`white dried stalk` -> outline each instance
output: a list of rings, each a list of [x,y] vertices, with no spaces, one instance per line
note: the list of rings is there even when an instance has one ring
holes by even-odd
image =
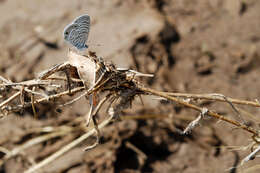
[[[185,134],[185,135],[190,133],[195,127],[199,125],[200,121],[201,121],[208,111],[208,110],[207,108],[203,108],[202,111],[197,118],[190,123],[189,124],[182,133]]]

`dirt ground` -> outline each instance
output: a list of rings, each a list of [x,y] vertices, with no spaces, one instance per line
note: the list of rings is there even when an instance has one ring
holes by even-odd
[[[260,67],[260,0],[254,0],[147,0],[112,0],[108,1],[96,0],[62,0],[41,1],[25,0],[21,1],[13,0],[0,0],[0,75],[13,81],[18,82],[35,78],[36,74],[54,65],[65,61],[69,46],[64,42],[62,33],[65,26],[78,16],[86,13],[91,16],[91,27],[88,41],[89,49],[118,67],[128,67],[141,72],[155,74],[154,78],[142,79],[142,83],[148,87],[161,91],[201,94],[214,93],[220,93],[232,98],[247,100],[260,99]],[[240,161],[249,153],[251,149],[239,150],[228,149],[227,146],[245,147],[250,143],[251,134],[235,128],[231,125],[211,118],[205,120],[188,135],[181,135],[177,129],[183,130],[198,114],[194,111],[166,101],[158,101],[158,97],[146,96],[143,98],[144,106],[137,97],[131,107],[122,113],[123,120],[114,122],[101,130],[101,144],[93,150],[83,152],[84,147],[94,142],[95,138],[85,141],[49,164],[41,168],[36,172],[49,173],[117,172],[206,173],[219,173],[223,172],[238,173],[260,164],[258,158],[240,167]],[[66,127],[72,127],[78,130],[72,130],[64,135],[28,148],[18,155],[7,160],[0,168],[0,173],[20,173],[49,156],[84,133],[84,128],[76,128],[77,124],[84,124],[84,116],[89,108],[88,103],[82,99],[73,104],[57,109],[57,104],[45,104],[37,105],[38,119],[34,118],[31,108],[21,113],[12,114],[0,119],[0,146],[11,150],[47,132],[38,130],[47,127],[59,128]],[[198,105],[206,107],[228,117],[237,119],[234,110],[226,103],[203,102],[197,101]],[[260,114],[260,110],[252,107],[240,106],[256,116]],[[259,118],[246,120],[254,127],[258,127]],[[151,115],[158,118],[128,118],[132,117],[141,117],[145,115]],[[101,121],[106,113],[105,108],[99,116]],[[1,148],[0,158],[4,158],[4,153]],[[247,172],[260,172],[260,169]]]

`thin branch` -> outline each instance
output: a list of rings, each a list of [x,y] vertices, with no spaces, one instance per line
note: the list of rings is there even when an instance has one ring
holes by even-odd
[[[125,144],[127,148],[128,147],[130,149],[131,149],[139,155],[142,159],[146,160],[148,157],[145,153],[131,143],[127,141]]]
[[[77,97],[63,104],[62,104],[58,106],[62,107],[72,104],[77,101],[80,100],[80,99],[88,94],[88,91],[85,91],[84,93]],[[71,91],[68,92],[71,93]]]
[[[146,87],[139,86],[139,89],[144,92],[148,94],[152,94],[158,96],[163,97],[180,104],[187,107],[191,108],[200,112],[204,111],[203,110],[203,108],[186,102],[176,98],[169,95],[167,94],[170,94],[165,92],[161,92],[148,88],[144,88]],[[207,114],[208,115],[215,118],[219,119],[234,125],[251,133],[256,136],[258,136],[258,131],[252,128],[242,124],[238,122],[227,118],[219,114],[212,111],[208,111]]]
[[[52,76],[54,77],[49,77],[46,79],[50,80],[54,80],[59,81],[57,80],[66,81],[67,79],[68,78],[57,76]],[[82,80],[81,79],[77,79],[72,77],[69,79],[73,82],[81,82],[82,84]]]
[[[35,97],[34,99],[34,95],[35,94],[31,93],[31,106],[33,111],[34,117],[35,118],[37,118],[38,117],[34,103]],[[32,90],[35,91],[35,87],[34,86]]]
[[[50,85],[50,81],[46,80],[42,80],[34,79],[33,80],[23,81],[24,82],[15,83],[8,81],[8,83],[6,83],[0,84],[0,86],[9,86],[13,87],[18,86],[30,87],[35,86],[46,85]]]
[[[224,98],[228,104],[229,104],[238,116],[243,122],[245,125],[246,123],[244,119],[243,119],[240,113],[237,109],[232,103],[233,102],[230,102],[229,98],[228,98],[225,96],[221,94],[211,94],[214,96],[218,96]]]
[[[69,91],[65,91],[57,94],[51,95],[46,98],[42,98],[34,101],[33,103],[36,104],[42,103],[47,101],[59,98],[66,95],[69,95],[70,93]],[[72,94],[85,90],[85,87],[78,87],[76,88],[71,90],[71,94]],[[18,105],[14,107],[13,106],[11,110],[14,111],[19,111],[22,107],[22,105]],[[30,101],[29,103],[25,103],[24,107],[28,107],[31,106],[32,103]],[[19,94],[17,96],[21,93],[19,91]]]
[[[95,148],[99,143],[100,139],[100,131],[98,127],[98,124],[96,119],[96,115],[97,113],[103,105],[109,98],[112,95],[110,94],[109,94],[101,100],[98,104],[92,112],[91,110],[92,116],[91,114],[92,120],[93,121],[97,136],[96,137],[96,142],[92,145],[85,148],[85,151]]]
[[[16,92],[16,93],[1,103],[0,104],[0,108],[1,108],[13,100],[21,94],[21,92]]]
[[[203,99],[217,101],[226,102],[226,99],[228,99],[231,103],[236,104],[248,105],[249,106],[260,107],[260,103],[256,101],[250,101],[235,99],[228,97],[224,98],[219,96],[221,95],[224,96],[221,94],[195,94],[179,93],[163,92],[160,93],[164,93],[170,96],[176,97],[180,97],[196,99]]]
[[[55,132],[48,134],[40,136],[30,140],[24,144],[13,149],[13,150],[10,151],[6,150],[8,151],[4,157],[3,160],[0,161],[0,166],[7,160],[17,155],[26,149],[33,146],[34,145],[41,143],[55,137],[62,136],[66,135],[70,130],[71,132],[71,128],[67,129],[69,130],[58,131],[60,132]]]
[[[208,111],[208,110],[207,108],[203,108],[203,110],[196,119],[189,123],[188,125],[182,133],[182,134],[186,135],[192,131],[195,127],[199,125],[200,121],[204,118]]]
[[[257,148],[246,157],[241,161],[241,165],[245,164],[243,163],[250,161],[248,160],[253,160],[254,159],[256,154],[260,151],[260,144]]]
[[[95,133],[95,128],[92,128],[89,132],[85,134],[73,141],[56,152],[47,158],[43,160],[37,164],[33,166],[24,172],[25,173],[33,173],[37,171],[39,169],[46,165],[55,160],[59,157],[67,152],[82,142]],[[113,117],[109,117],[108,119],[103,121],[98,127],[100,129],[104,128],[107,125],[111,122],[112,118]]]
[[[70,66],[69,62],[63,62],[65,63],[58,64],[49,69],[46,70],[38,74],[38,79],[43,80],[48,78],[48,77],[56,72],[61,71],[64,69],[66,69],[70,67]]]

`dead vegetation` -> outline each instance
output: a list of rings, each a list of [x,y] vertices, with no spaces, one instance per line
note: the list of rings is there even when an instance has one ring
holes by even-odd
[[[173,1],[166,0],[122,1],[57,1],[24,1],[20,3],[11,1],[1,1],[0,40],[0,107],[2,117],[0,123],[1,130],[0,137],[0,173],[33,172],[53,173],[104,172],[177,172],[190,173],[227,172],[259,172],[259,162],[258,158],[259,144],[259,90],[260,81],[259,74],[260,41],[259,18],[260,1],[217,0]],[[93,53],[83,57],[75,54],[66,58],[65,53],[67,48],[61,35],[65,25],[77,16],[87,11],[93,19],[89,43],[90,49],[103,58],[96,57]],[[135,70],[116,68],[121,66],[128,67]],[[109,63],[111,59],[116,65]]]
[[[100,130],[115,120],[127,118],[120,116],[123,110],[131,107],[134,100],[138,98],[141,100],[143,95],[152,95],[158,97],[159,100],[168,100],[178,105],[198,111],[198,117],[189,123],[183,131],[175,127],[180,135],[188,135],[201,122],[210,117],[228,123],[233,127],[244,130],[252,134],[251,152],[242,162],[242,164],[254,158],[260,147],[259,130],[248,125],[240,113],[244,110],[236,108],[236,104],[255,107],[260,107],[259,101],[249,101],[229,98],[221,94],[192,94],[182,93],[160,92],[144,86],[138,79],[140,77],[153,77],[153,74],[145,74],[129,69],[116,68],[114,64],[105,62],[102,58],[91,52],[87,55],[80,55],[70,50],[68,54],[68,61],[54,66],[40,73],[37,78],[31,80],[20,82],[13,82],[1,76],[1,101],[0,105],[2,118],[14,112],[22,112],[27,109],[31,109],[36,119],[37,113],[36,105],[46,103],[54,104],[58,107],[62,108],[77,101],[82,98],[89,100],[90,108],[83,121],[82,116],[65,126],[41,128],[33,132],[28,132],[28,134],[35,134],[35,137],[22,144],[15,146],[11,149],[0,147],[0,150],[3,154],[0,164],[2,165],[11,158],[19,156],[28,164],[29,168],[25,173],[31,173],[49,164],[59,157],[75,147],[94,134],[96,134],[96,141],[91,145],[86,147],[85,150],[92,149],[98,145],[103,132]],[[79,134],[79,132],[84,133],[75,139],[71,138],[67,140],[69,143],[63,146],[57,145],[49,149],[50,155],[42,157],[41,161],[37,163],[30,155],[24,153],[25,150],[35,145],[46,142],[52,139],[63,137],[69,133]],[[229,104],[234,111],[235,117],[231,119],[205,107],[201,107],[197,103],[202,100],[207,100],[213,102],[225,102]],[[142,165],[147,157],[142,151],[130,143],[126,145],[140,156],[139,162]],[[107,101],[108,103],[106,109],[107,117],[98,124],[97,115],[100,109]],[[88,128],[91,119],[93,124],[91,129]],[[63,97],[70,98],[68,99],[64,103]],[[75,97],[78,92],[81,95]],[[143,116],[146,119],[152,118]],[[132,119],[137,118],[132,115]],[[239,121],[233,120],[238,118]]]

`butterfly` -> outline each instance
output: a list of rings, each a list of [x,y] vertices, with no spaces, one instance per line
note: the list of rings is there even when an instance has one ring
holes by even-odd
[[[81,51],[89,47],[86,45],[86,41],[87,41],[90,28],[90,16],[87,14],[85,14],[78,17],[70,24],[65,27],[63,33],[65,41],[77,48],[77,49]]]

